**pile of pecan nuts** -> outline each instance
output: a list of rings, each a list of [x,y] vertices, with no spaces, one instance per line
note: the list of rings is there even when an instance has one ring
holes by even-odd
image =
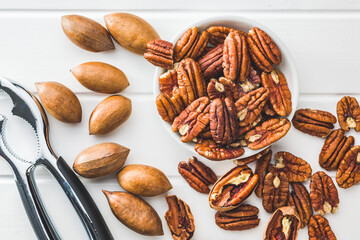
[[[291,123],[284,117],[291,113],[292,109],[291,94],[285,77],[274,65],[278,66],[283,59],[279,49],[266,32],[256,27],[252,29],[247,33],[236,29],[220,26],[213,26],[201,32],[196,26],[187,30],[175,44],[159,39],[148,42],[144,57],[153,64],[167,69],[159,78],[160,94],[155,98],[158,111],[163,120],[172,124],[172,131],[180,133],[182,142],[196,142],[195,149],[197,153],[211,160],[222,160],[236,158],[244,154],[244,146],[254,150],[263,148],[283,137],[290,130]]]

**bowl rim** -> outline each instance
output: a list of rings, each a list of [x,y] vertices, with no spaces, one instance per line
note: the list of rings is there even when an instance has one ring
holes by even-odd
[[[196,26],[203,30],[203,25],[216,26],[216,22],[224,22],[227,21],[232,22],[235,24],[245,24],[250,25],[253,27],[257,27],[265,31],[277,45],[281,50],[283,61],[277,68],[281,68],[281,65],[284,61],[284,56],[287,61],[288,67],[291,71],[292,75],[291,77],[292,81],[291,82],[292,88],[290,89],[291,93],[292,107],[292,112],[286,117],[290,122],[297,108],[299,93],[298,74],[295,62],[292,55],[290,51],[280,37],[276,34],[269,28],[256,20],[249,18],[237,15],[218,15],[196,21],[188,25],[183,29],[176,34],[171,40],[174,45],[184,32],[190,28]],[[194,149],[195,142],[183,143],[180,139],[180,135],[172,131],[170,123],[164,121],[159,114],[157,114],[168,134],[171,135],[174,140],[180,144],[185,148],[198,156],[203,157],[197,153]],[[153,84],[153,94],[154,102],[156,102],[156,98],[160,92],[158,80],[159,76],[164,73],[164,69],[160,67],[156,67],[154,75]],[[246,147],[245,148],[245,153],[238,158],[233,159],[245,158],[253,155],[258,153],[262,151],[266,148],[272,145],[284,140],[288,134],[288,132],[284,137],[273,143],[263,148],[256,150],[252,150]],[[226,24],[222,24],[218,23],[219,26],[226,26]],[[232,159],[226,159],[229,160],[234,160]]]

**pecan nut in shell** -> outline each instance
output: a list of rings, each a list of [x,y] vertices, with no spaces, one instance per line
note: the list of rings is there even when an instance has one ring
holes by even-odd
[[[344,188],[349,188],[356,184],[360,181],[360,146],[354,146],[347,152],[341,162],[337,171],[336,178],[337,184],[338,182],[339,187]]]
[[[270,163],[272,155],[272,150],[269,150],[266,154],[257,160],[255,168],[255,174],[258,174],[259,178],[258,185],[255,190],[255,193],[258,198],[262,197],[263,190],[264,184],[264,180],[268,170],[268,167]]]
[[[270,172],[265,176],[262,196],[263,200],[262,201],[263,206],[266,211],[270,213],[274,212],[277,209],[286,205],[288,197],[289,187],[289,183],[286,174],[282,172],[276,172],[274,173]]]
[[[217,77],[221,75],[223,70],[222,67],[223,58],[222,60],[223,52],[223,44],[219,44],[219,45],[215,47],[208,52],[199,59],[198,61],[201,71],[203,72],[204,78],[208,80],[212,78]]]
[[[147,48],[145,53],[144,54],[144,58],[154,65],[160,67],[168,69],[172,69],[174,64],[173,57],[173,44],[169,42],[160,39],[156,39],[148,42],[146,46]]]
[[[349,131],[351,128],[356,130],[357,132],[360,131],[360,108],[357,100],[353,97],[348,96],[344,96],[337,104],[337,114],[340,127],[345,131]]]
[[[231,144],[226,146],[222,146],[216,143],[214,140],[210,139],[202,139],[198,141],[198,142],[195,146],[195,151],[202,156],[210,160],[219,161],[230,159],[237,158],[244,154],[244,150],[242,146],[234,146],[234,144]]]
[[[324,217],[320,215],[316,215],[312,216],[309,223],[308,230],[309,240],[317,240],[321,239],[326,240],[337,240],[337,239],[329,224],[328,220]]]

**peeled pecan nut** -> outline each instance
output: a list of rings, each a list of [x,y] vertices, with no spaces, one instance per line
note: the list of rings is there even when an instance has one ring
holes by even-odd
[[[186,106],[190,104],[195,100],[206,95],[206,84],[201,72],[200,68],[197,62],[192,59],[188,58],[181,61],[178,67],[177,72],[178,83],[181,97],[183,101]]]
[[[212,26],[205,30],[209,33],[210,37],[210,43],[214,45],[218,45],[219,44],[224,43],[225,39],[232,29],[228,27],[220,26]]]
[[[279,65],[282,60],[282,56],[280,51],[277,46],[267,34],[262,30],[256,27],[255,27],[248,32],[247,43],[248,41],[250,55],[255,65],[261,70],[267,72],[272,72],[273,68],[272,64]]]
[[[285,118],[278,119],[276,118],[274,119],[270,119],[264,122],[259,126],[255,127],[255,129],[249,131],[245,136],[245,140],[249,143],[248,147],[253,150],[260,149],[269,145],[274,142],[278,141],[281,138],[286,135],[286,134],[289,130],[291,126],[290,121]]]
[[[313,208],[318,214],[323,215],[326,213],[334,213],[337,211],[339,202],[338,193],[335,185],[333,181],[326,173],[322,171],[317,171],[319,172],[314,173],[311,178],[310,189],[310,196]]]
[[[300,225],[300,221],[298,216],[294,207],[281,207],[274,212],[270,219],[265,231],[263,240],[296,240],[298,233]]]
[[[289,189],[289,183],[286,174],[282,172],[276,172],[274,173],[270,172],[265,176],[262,197],[264,198],[263,199],[262,203],[265,210],[270,213],[274,212],[277,208],[284,206],[287,202]]]
[[[348,151],[354,144],[354,137],[351,136],[347,137],[344,134],[344,130],[340,129],[339,129],[332,131],[325,141],[319,156],[319,165],[329,171],[331,170],[335,170],[339,167],[340,162]]]
[[[223,52],[223,44],[219,44],[219,45],[213,48],[199,59],[198,61],[200,68],[203,73],[205,79],[207,79],[207,80],[212,78],[217,77],[222,74],[222,66],[223,58],[222,60]]]
[[[263,109],[263,113],[268,116],[273,117],[277,115],[277,114],[272,107],[270,102],[268,101],[265,105]]]
[[[236,110],[237,112],[237,116],[239,120],[239,125],[240,127],[244,127],[249,125],[253,123],[258,117],[261,113],[265,104],[268,99],[269,95],[269,91],[265,88],[262,87],[250,92],[238,99],[235,103]]]
[[[246,166],[238,166],[232,169],[225,174],[215,183],[210,191],[209,196],[209,201],[210,207],[218,211],[228,211],[238,207],[243,202],[249,197],[255,188],[257,184],[258,180],[258,175],[254,174],[250,168]]]
[[[264,180],[267,173],[268,167],[271,160],[272,154],[272,150],[269,150],[267,153],[257,160],[255,168],[255,174],[258,174],[259,178],[258,185],[255,190],[255,192],[256,196],[260,198],[262,196],[264,184]],[[269,149],[270,149],[270,147],[266,148]],[[265,148],[264,152],[266,150]]]
[[[178,87],[177,76],[177,71],[174,69],[170,69],[172,70],[169,70],[159,76],[159,84],[160,92],[167,95],[171,97],[172,95],[173,90]]]
[[[180,114],[179,116],[174,119],[172,126],[172,130],[175,132],[179,132],[181,136],[181,140],[184,142],[188,142],[194,139],[206,126],[209,122],[209,108],[208,106],[210,101],[208,97],[201,97],[196,100],[192,103],[184,110]]]
[[[231,144],[226,146],[222,146],[218,144],[216,144],[214,140],[210,139],[206,139],[204,140],[200,140],[195,146],[195,151],[202,156],[210,160],[218,161],[236,158],[239,157],[244,154],[244,149],[239,145],[234,146],[234,144]]]
[[[173,67],[173,44],[169,42],[160,39],[156,39],[148,42],[146,46],[147,48],[145,53],[144,54],[144,58],[154,65],[157,66],[168,69],[172,69]]]
[[[244,82],[240,83],[240,96],[243,96],[248,93],[256,89],[260,86],[261,82],[260,76],[259,75],[257,71],[251,66],[250,67],[250,71],[249,76]]]
[[[317,240],[321,239],[326,240],[337,240],[337,239],[329,224],[328,220],[324,217],[320,215],[315,215],[310,218],[308,229],[309,240]]]
[[[248,48],[245,35],[238,31],[231,31],[226,38],[224,42],[223,59],[223,63],[222,63],[224,75],[227,78],[235,82],[239,81],[244,82],[249,75],[250,69],[250,59],[248,51]]]
[[[340,188],[349,188],[356,184],[360,181],[360,146],[354,146],[346,153],[339,166],[336,176],[336,180]]]
[[[210,99],[221,98],[221,99],[225,98],[229,98],[230,99],[234,102],[240,97],[240,85],[237,84],[226,78],[220,76],[219,80],[213,79],[211,79],[207,87],[207,92]]]
[[[351,129],[349,128],[354,128],[357,132],[360,131],[360,109],[359,105],[357,101],[354,97],[346,96],[345,95],[337,104],[337,114],[340,126],[344,131],[348,131]]]
[[[156,99],[156,104],[158,112],[161,117],[164,121],[169,122],[171,123],[180,112],[183,111],[184,107],[179,94],[175,92],[172,97],[170,97],[166,94],[159,94]]]
[[[169,208],[164,217],[166,221],[172,236],[174,240],[188,240],[192,238],[195,230],[195,226],[194,219],[189,206],[181,199],[174,195],[166,195],[166,199]]]
[[[209,124],[208,124],[199,135],[199,138],[204,139],[212,139],[212,137]]]
[[[179,62],[181,60],[185,58],[191,58],[195,60],[201,56],[206,47],[209,40],[209,34],[206,30],[200,33],[197,27],[196,26],[187,30],[180,38],[175,45],[174,50],[174,58],[175,62]]]
[[[289,182],[301,182],[305,181],[309,178],[311,177],[312,169],[309,163],[308,163],[304,160],[303,159],[292,154],[288,152],[280,151],[281,152],[277,152],[274,156],[276,160],[276,165],[274,166],[273,167],[275,171],[278,170],[283,171],[287,176]]]
[[[209,193],[210,189],[209,191],[208,185],[212,184],[216,182],[217,178],[216,174],[208,167],[204,164],[202,162],[198,161],[196,157],[191,157],[187,163],[184,161],[180,162],[178,166],[178,170],[181,175],[189,184],[192,188],[201,193]]]
[[[264,150],[258,153],[248,157],[239,159],[233,160],[234,164],[238,165],[239,166],[246,165],[250,163],[260,159],[264,157],[264,155],[265,155],[270,151],[271,147],[269,147]]]
[[[244,127],[240,127],[238,132],[238,136],[241,136],[245,134],[256,126],[261,122],[263,118],[262,119],[262,115],[259,115],[257,119],[255,119],[255,121],[249,125]]]
[[[320,137],[324,138],[328,136],[333,128],[337,120],[335,116],[330,113],[326,111],[309,109],[299,109],[296,111],[292,120],[293,126],[300,131],[311,135]]]
[[[224,212],[217,212],[215,215],[215,221],[218,226],[223,229],[228,230],[245,230],[254,228],[258,226],[260,221],[258,217],[259,209],[256,207],[248,204],[244,204],[230,211]]]
[[[228,144],[233,142],[237,137],[238,132],[237,131],[236,115],[235,106],[233,102],[229,98],[225,98],[224,101],[219,98],[214,99],[210,105],[210,126],[212,137],[215,142],[219,144]]]

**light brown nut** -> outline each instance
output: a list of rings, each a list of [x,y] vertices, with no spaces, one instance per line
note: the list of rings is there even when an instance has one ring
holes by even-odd
[[[81,122],[82,116],[82,110],[80,102],[77,97],[70,89],[63,85],[59,83],[55,82],[39,82],[35,83],[38,94],[41,102],[44,108],[54,117],[58,120],[67,123],[77,123]]]
[[[195,151],[202,156],[210,160],[218,161],[236,158],[239,157],[244,154],[244,150],[240,144],[236,144],[234,143],[226,146],[222,146],[218,144],[216,144],[214,140],[210,139],[201,139],[195,146]]]
[[[356,184],[360,181],[360,146],[354,146],[347,152],[341,162],[337,171],[336,178],[337,184],[338,182],[339,187],[344,188],[349,188]]]
[[[239,129],[238,136],[243,136],[248,132],[259,124],[263,119],[262,115],[259,115],[257,119],[255,119],[255,121],[249,125],[244,127],[240,127]]]
[[[103,135],[108,133],[112,131],[118,127],[126,121],[130,116],[132,111],[132,107],[131,100],[123,96],[117,95],[112,96],[108,97],[99,103],[95,108],[92,113],[90,117],[89,124],[89,135]]]
[[[269,147],[264,150],[258,153],[251,156],[234,160],[233,159],[234,164],[238,165],[239,166],[246,165],[250,163],[258,160],[262,158],[270,151],[271,151],[271,147]]]
[[[88,148],[87,148],[78,154],[74,162],[73,167],[74,171],[83,177],[89,178],[93,178],[102,177],[117,172],[124,164],[128,156],[130,149],[115,143],[108,142],[106,143],[97,144]]]
[[[248,51],[248,48],[245,35],[238,31],[231,31],[226,38],[224,42],[223,58],[223,62],[222,64],[223,68],[224,76],[232,81],[236,82],[240,81],[241,83],[245,81],[249,75],[250,69],[250,59]]]
[[[327,137],[325,141],[319,156],[319,165],[329,171],[331,170],[335,170],[339,167],[340,162],[348,151],[354,144],[354,137],[350,136],[348,137],[344,135],[344,130],[338,129],[331,132]]]
[[[211,79],[207,87],[207,92],[210,99],[212,100],[216,98],[222,98],[220,99],[228,98],[232,100],[234,102],[240,98],[241,88],[239,84],[237,84],[230,80],[224,77],[220,77],[219,80],[213,79]]]
[[[98,52],[116,49],[107,30],[100,24],[95,21],[80,15],[66,15],[61,17],[61,22],[62,28],[68,39],[76,45],[81,48],[93,52]]]
[[[272,72],[273,68],[272,64],[279,65],[282,60],[282,56],[280,51],[276,44],[272,40],[269,35],[262,30],[256,27],[255,27],[248,32],[247,43],[248,41],[250,55],[254,64],[263,71],[268,72]]]
[[[268,100],[267,103],[265,105],[263,109],[263,113],[268,116],[271,117],[275,117],[277,114],[272,107],[270,102]]]
[[[248,147],[253,150],[260,149],[269,145],[274,142],[278,141],[281,138],[286,135],[286,134],[289,130],[291,126],[290,121],[285,118],[280,118],[282,119],[273,118],[275,119],[270,119],[264,122],[259,126],[256,126],[255,129],[248,131],[245,136],[245,140],[249,143]]]
[[[218,211],[228,211],[236,208],[242,204],[252,193],[256,186],[258,182],[258,175],[254,174],[250,168],[246,166],[238,166],[232,169],[225,174],[215,183],[210,191],[209,196],[209,201],[210,207]]]
[[[310,219],[313,214],[313,210],[312,207],[309,193],[305,187],[302,183],[292,183],[291,185],[293,189],[293,190],[289,196],[289,205],[295,207],[296,210],[299,216],[299,217],[301,224],[301,228],[303,228],[307,225],[308,225]]]
[[[160,39],[159,35],[153,27],[147,22],[143,19],[135,15],[128,13],[113,13],[104,16],[105,23],[107,28],[111,35],[115,40],[119,44],[126,49],[137,54],[143,55],[146,50],[146,46],[149,41],[156,39]]]
[[[270,213],[274,212],[277,209],[283,206],[287,203],[289,188],[289,183],[286,174],[282,172],[276,172],[274,173],[270,172],[265,176],[262,196],[263,200],[262,203],[265,210]]]
[[[210,35],[210,39],[209,40],[211,44],[216,45],[224,43],[225,39],[232,29],[228,27],[220,26],[211,26],[206,30],[209,34]]]
[[[268,167],[270,163],[272,155],[272,151],[270,148],[272,147],[268,147],[269,151],[267,153],[257,160],[255,168],[255,174],[258,174],[259,178],[258,185],[255,190],[255,193],[258,198],[262,197],[263,190],[264,184],[264,180],[268,170]],[[267,149],[263,150],[264,151]]]
[[[199,59],[198,62],[201,70],[206,80],[217,77],[221,75],[223,70],[222,67],[223,58],[222,60],[223,52],[223,44],[219,44],[219,45],[215,47],[208,52]]]
[[[168,210],[165,214],[165,218],[173,239],[176,240],[188,240],[192,238],[194,234],[195,229],[195,225],[194,220],[190,207],[181,199],[174,195],[169,195],[165,197],[168,204]]]
[[[308,109],[299,109],[296,111],[292,120],[293,126],[300,131],[311,135],[316,136],[323,138],[327,137],[330,133],[333,128],[336,121],[336,117],[327,111],[317,110],[306,108]]]
[[[215,183],[217,179],[217,177],[215,173],[208,167],[204,164],[202,162],[198,161],[196,157],[191,157],[188,162],[181,161],[178,165],[178,170],[180,174],[188,183],[192,188],[201,193],[209,193],[210,190],[208,186]]]
[[[239,92],[240,97],[241,97],[250,92],[260,87],[261,81],[258,71],[256,70],[251,66],[250,65],[250,70],[249,77],[243,82],[239,84],[240,88],[239,89],[240,94]]]
[[[339,202],[338,192],[336,187],[332,179],[324,172],[320,171],[314,173],[311,178],[310,189],[310,196],[313,208],[318,214],[323,215],[326,213],[334,213],[337,211]]]
[[[360,131],[360,108],[357,100],[353,97],[348,96],[344,96],[337,104],[337,114],[340,127],[345,131],[349,131],[352,128],[356,130],[357,132]]]
[[[178,116],[184,109],[185,108],[179,94],[178,88],[174,88],[170,98],[167,94],[159,94],[156,99],[156,104],[158,112],[161,117],[164,121],[172,123],[176,116]]]
[[[160,92],[167,95],[171,97],[175,88],[178,88],[177,75],[177,71],[174,69],[170,69],[172,70],[169,70],[159,76],[159,84]]]
[[[148,42],[146,51],[144,54],[144,58],[154,65],[160,67],[168,69],[172,69],[174,61],[173,60],[173,44],[169,42],[160,39],[156,39]]]
[[[162,223],[160,218],[155,209],[142,199],[132,194],[125,192],[113,192],[102,190],[107,198],[110,207],[115,217],[127,227],[136,232],[142,235],[151,236],[156,236],[163,235]]]
[[[244,204],[232,210],[225,212],[217,212],[215,215],[215,221],[217,225],[221,228],[225,230],[246,230],[254,228],[258,226],[260,222],[260,220],[258,217],[259,209],[256,207],[248,204]]]
[[[337,240],[337,239],[329,224],[328,220],[324,217],[320,215],[315,215],[311,217],[309,224],[308,230],[309,240],[317,240],[321,239],[328,240]]]

